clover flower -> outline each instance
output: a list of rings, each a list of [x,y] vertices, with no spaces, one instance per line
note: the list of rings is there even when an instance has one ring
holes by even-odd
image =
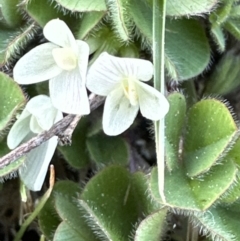
[[[60,120],[63,116],[61,112],[52,106],[51,100],[48,96],[42,95],[38,95],[30,100],[21,114],[10,130],[7,139],[7,144],[10,149],[14,149],[19,145],[29,140],[33,137],[42,132],[50,129],[54,123]],[[19,172],[21,179],[26,186],[31,190],[36,191],[40,190],[44,181],[48,168],[50,162],[56,148],[58,141],[56,135],[49,140],[38,147],[32,150],[26,154],[26,159],[24,165],[20,167]]]
[[[111,135],[118,135],[127,129],[133,122],[140,108],[140,110],[143,116],[154,121],[159,120],[165,116],[169,109],[169,104],[165,97],[158,91],[154,88],[140,81],[147,81],[151,79],[153,75],[153,66],[151,62],[146,60],[130,58],[121,58],[112,56],[105,52],[104,51],[93,64],[89,70],[87,76],[87,88],[94,93],[103,96],[107,96],[104,107],[103,120],[103,129],[106,134]]]
[[[90,113],[90,109],[89,102],[85,86],[89,51],[89,47],[87,43],[80,40],[76,40],[70,30],[64,22],[58,19],[55,19],[48,22],[45,26],[43,30],[44,35],[50,42],[39,45],[22,57],[17,63],[13,70],[14,79],[17,83],[25,85],[41,82],[49,79],[49,90],[53,105],[63,112],[73,114],[79,114],[81,115]]]

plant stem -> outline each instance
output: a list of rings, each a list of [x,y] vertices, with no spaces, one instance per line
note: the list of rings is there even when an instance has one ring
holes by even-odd
[[[55,179],[55,173],[53,165],[51,165],[50,168],[50,175],[49,184],[49,188],[45,194],[43,196],[35,209],[31,214],[24,222],[21,226],[21,227],[14,239],[14,241],[20,241],[24,233],[28,227],[34,220],[40,212],[44,206],[50,196],[51,193],[54,185]]]
[[[166,0],[153,0],[153,51],[154,73],[154,87],[158,90],[164,95],[165,93],[165,88],[164,67],[164,59],[165,53],[164,55],[165,41],[165,27],[166,5]],[[165,144],[164,146],[165,138],[165,123],[164,118],[159,121],[155,121],[155,133],[156,149],[158,169],[158,177],[159,193],[161,197],[163,202],[165,202],[164,187],[164,178],[165,156]]]

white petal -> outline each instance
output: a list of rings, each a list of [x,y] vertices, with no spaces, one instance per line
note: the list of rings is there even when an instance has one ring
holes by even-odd
[[[78,49],[77,54],[78,60],[78,64],[81,76],[84,81],[84,84],[85,86],[86,78],[88,64],[89,52],[89,45],[85,42],[80,40],[76,40],[77,45]]]
[[[45,113],[41,116],[38,116],[37,120],[40,127],[44,130],[49,130],[55,123],[63,118],[63,116],[62,112],[58,110],[54,107],[53,106],[49,108],[47,108]]]
[[[57,46],[51,43],[46,43],[36,47],[29,52],[20,59],[15,66],[13,70],[13,75],[16,82],[20,84],[31,84],[36,83],[47,80],[56,76],[63,71],[58,67],[54,60],[52,54],[52,50]]]
[[[139,109],[139,105],[133,106],[132,106],[127,98],[126,98],[124,93],[121,87],[114,90],[107,96],[106,101],[104,106],[103,121],[103,129],[106,134],[112,136],[120,134],[130,127],[134,120],[137,114]]]
[[[48,141],[44,143],[35,149],[31,150],[26,156],[26,161],[24,165],[20,167],[19,172],[21,178],[24,183],[28,188],[29,189],[33,191],[39,191],[41,188],[43,184],[48,168],[49,164],[51,160],[57,145],[57,137],[53,137]]]
[[[29,112],[25,109],[24,109],[22,113],[15,123],[13,125],[8,134],[7,139],[7,144],[10,149],[12,149],[16,148],[29,133],[30,131],[29,125],[31,116]]]
[[[76,41],[72,33],[64,21],[57,19],[53,19],[46,24],[43,30],[44,36],[51,42],[62,47],[70,47],[75,51],[77,51],[77,48]]]
[[[35,123],[34,125],[34,120],[32,119],[33,124],[30,128],[32,132],[36,133],[40,133],[44,130],[49,130],[56,121],[56,115],[57,117],[59,111],[54,107],[51,100],[48,96],[44,95],[38,95],[30,100],[28,103],[26,107],[31,114],[36,118],[37,124]],[[60,112],[61,117],[62,117],[62,113]],[[34,126],[36,126],[35,130]],[[60,120],[59,117],[58,120]],[[36,131],[41,131],[39,132]]]
[[[137,86],[138,96],[139,100],[140,110],[143,116],[154,121],[162,119],[167,113],[169,109],[169,104],[167,100],[164,95],[163,95],[158,91],[154,88],[146,84],[139,81],[138,81],[136,85]]]
[[[62,112],[58,110],[56,116],[55,117],[54,124],[61,120],[63,117],[63,116]]]
[[[112,91],[117,88],[121,81],[124,77],[122,72],[121,69],[116,66],[117,63],[115,61],[110,55],[105,52],[103,52],[92,65],[89,70],[87,76],[87,81],[86,85],[89,90],[97,95],[106,96]]]
[[[77,40],[78,54],[77,53],[78,61],[78,68],[71,71],[65,71],[60,75],[50,80],[49,85],[50,94],[52,101],[53,105],[58,109],[65,113],[85,115],[90,113],[90,108],[89,101],[85,85],[86,81],[86,76],[88,61],[89,51],[89,47],[87,43],[81,40]]]
[[[39,95],[34,97],[29,100],[26,106],[26,109],[32,114],[36,116],[41,115],[45,110],[52,106],[52,104],[51,100],[48,96],[44,95]],[[40,111],[40,114],[39,113]]]
[[[35,116],[32,115],[30,121],[30,129],[33,133],[38,134],[44,131],[39,124]]]
[[[87,87],[90,91],[99,95],[107,96],[113,89],[117,88],[117,84],[122,80],[127,77],[131,77],[145,81],[147,81],[151,79],[153,75],[153,66],[151,62],[146,60],[141,59],[129,58],[121,58],[110,55],[104,51],[93,64],[90,68],[87,77]]]
[[[144,81],[148,81],[152,78],[153,74],[153,65],[150,61],[142,59],[130,58],[122,58],[109,55],[108,56],[108,57],[114,65],[117,70],[121,73],[121,76],[130,77],[131,77]]]
[[[74,114],[84,115],[90,113],[90,109],[89,102],[86,89],[84,83],[85,82],[80,76],[78,68],[70,72],[65,71],[55,78],[51,79],[49,82],[49,86],[50,96],[52,100],[53,105],[58,109],[65,113]]]

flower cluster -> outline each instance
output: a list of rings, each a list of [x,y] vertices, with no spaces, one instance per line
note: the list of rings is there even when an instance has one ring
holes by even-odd
[[[153,75],[153,66],[151,62],[146,60],[129,58],[120,58],[112,56],[106,53],[102,53],[89,69],[87,77],[87,88],[94,93],[99,95],[106,96],[106,101],[104,106],[103,121],[103,129],[106,134],[111,135],[118,135],[127,129],[133,122],[138,112],[139,108],[143,116],[149,119],[156,121],[164,117],[168,111],[169,107],[168,101],[166,99],[161,93],[154,88],[140,81],[147,81],[151,79]]]
[[[76,40],[70,30],[64,22],[58,19],[54,19],[47,23],[43,30],[44,35],[50,42],[42,44],[33,49],[21,58],[17,63],[13,70],[14,80],[18,83],[24,85],[37,83],[49,79],[49,91],[53,106],[65,113],[77,114],[82,115],[90,113],[89,103],[87,93],[85,86],[89,51],[89,47],[87,43],[80,40]]]
[[[8,146],[12,149],[37,134],[50,128],[54,123],[62,118],[61,112],[82,115],[90,114],[89,102],[86,87],[92,92],[98,95],[106,96],[103,117],[103,129],[106,134],[111,135],[118,135],[125,131],[134,121],[139,109],[144,117],[156,121],[164,117],[168,111],[169,105],[165,97],[158,91],[144,82],[149,81],[153,75],[153,67],[152,63],[146,60],[130,58],[121,58],[112,56],[105,52],[103,52],[87,71],[89,51],[89,47],[87,43],[80,40],[76,40],[70,30],[64,22],[58,19],[54,19],[47,23],[43,30],[44,35],[50,42],[37,46],[20,59],[14,68],[13,74],[16,82],[23,85],[49,80],[49,88],[50,98],[42,95],[32,98],[27,104],[23,112],[13,126],[8,136]],[[57,145],[57,137],[54,137],[28,154],[26,163],[19,171],[21,178],[27,187],[32,190],[40,190],[46,174],[47,168]]]

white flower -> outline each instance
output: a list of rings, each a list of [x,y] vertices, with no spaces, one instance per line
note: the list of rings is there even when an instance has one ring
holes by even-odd
[[[153,66],[151,62],[146,60],[130,58],[121,58],[112,56],[106,53],[102,53],[96,61],[92,65],[87,75],[87,88],[94,93],[103,96],[107,96],[104,108],[103,119],[103,129],[106,134],[111,135],[118,135],[127,129],[133,122],[138,112],[139,108],[143,116],[147,118],[155,121],[159,120],[165,116],[169,109],[169,104],[165,97],[158,91],[154,88],[140,81],[147,81],[151,79],[153,75]]]
[[[25,108],[17,120],[12,127],[8,135],[7,140],[7,144],[10,149],[13,149],[40,133],[51,128],[53,124],[60,120],[63,116],[61,112],[52,106],[51,99],[47,96],[43,95],[39,95],[29,100]],[[20,167],[19,172],[21,179],[27,187],[31,190],[36,191],[40,190],[44,181],[48,168],[50,162],[56,148],[58,141],[56,135],[48,141],[36,148],[31,150],[30,152],[26,154],[26,159],[24,165]]]
[[[89,102],[85,86],[89,51],[89,47],[87,43],[80,40],[76,40],[71,32],[65,23],[57,18],[47,23],[43,30],[44,36],[51,42],[39,45],[25,55],[19,60],[14,68],[13,73],[15,81],[23,85],[36,83],[50,79],[49,80],[49,89],[52,102],[55,107],[63,112],[73,114],[77,114],[81,115],[90,113],[90,109]]]

